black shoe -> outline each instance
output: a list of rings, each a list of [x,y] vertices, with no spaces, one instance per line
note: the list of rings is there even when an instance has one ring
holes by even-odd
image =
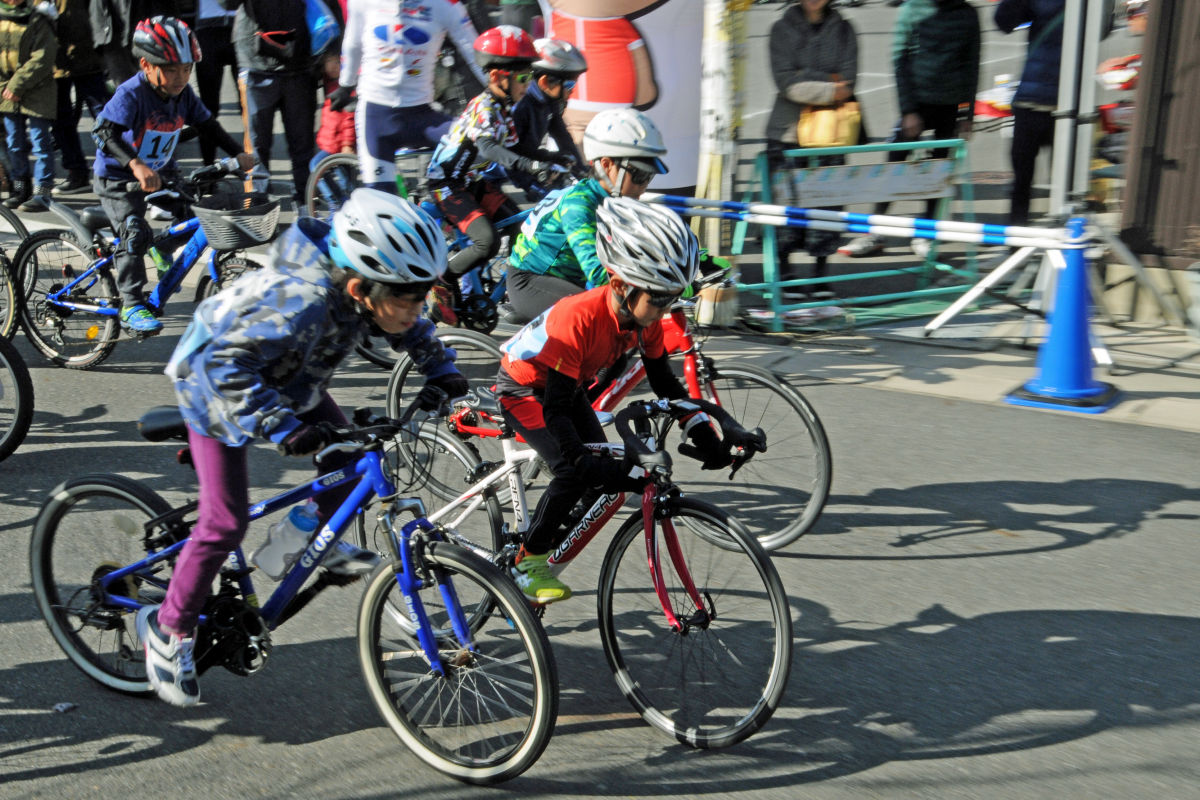
[[[49,211],[49,206],[46,201],[50,198],[52,191],[52,187],[48,186],[39,186],[36,192],[18,207],[19,211],[30,213]]]
[[[12,189],[9,197],[3,201],[5,206],[10,209],[16,209],[32,197],[32,186],[30,180],[18,180],[12,180]]]
[[[91,182],[89,176],[89,172],[85,170],[70,170],[67,179],[58,189],[59,194],[71,194],[81,192],[91,188]]]

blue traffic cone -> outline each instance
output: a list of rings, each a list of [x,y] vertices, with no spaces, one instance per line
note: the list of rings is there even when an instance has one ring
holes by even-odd
[[[1103,413],[1116,404],[1119,391],[1114,385],[1093,380],[1088,316],[1089,306],[1089,290],[1087,282],[1087,265],[1082,248],[1073,248],[1064,251],[1066,266],[1058,280],[1053,310],[1049,316],[1050,332],[1038,353],[1037,376],[1006,396],[1006,402],[1018,405],[1091,413]],[[1083,237],[1084,219],[1074,218],[1068,222],[1068,232],[1073,240],[1079,240]]]

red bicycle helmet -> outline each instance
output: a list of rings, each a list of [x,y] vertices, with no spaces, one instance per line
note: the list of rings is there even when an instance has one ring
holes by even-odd
[[[145,58],[149,63],[157,65],[180,64],[189,64],[199,62],[202,57],[201,51],[197,38],[188,25],[177,18],[161,15],[140,21],[137,25],[132,40],[132,52],[135,57]]]
[[[526,67],[539,57],[531,38],[524,30],[512,25],[501,25],[485,31],[476,38],[474,45],[477,62],[482,69],[505,69]]]

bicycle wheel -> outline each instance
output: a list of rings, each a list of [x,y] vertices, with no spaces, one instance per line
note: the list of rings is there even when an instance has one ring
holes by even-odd
[[[711,369],[709,381],[702,381],[703,397],[719,404],[747,429],[761,427],[766,432],[768,449],[742,466],[731,481],[726,470],[703,471],[694,459],[675,456],[673,474],[677,484],[719,506],[741,521],[767,551],[787,545],[808,531],[822,512],[831,486],[832,464],[829,444],[819,417],[801,393],[766,369],[724,360]],[[678,435],[671,430],[663,435],[662,442],[678,442]]]
[[[438,541],[427,548],[421,559],[437,580],[450,579],[457,595],[486,598],[492,612],[472,626],[473,646],[468,650],[450,633],[444,598],[436,580],[424,580],[419,594],[436,635],[442,659],[451,672],[442,678],[432,672],[408,615],[401,610],[408,608],[392,569],[386,565],[374,572],[360,604],[357,629],[360,661],[371,698],[392,730],[418,757],[437,770],[469,783],[495,783],[517,776],[535,762],[549,741],[556,720],[558,697],[556,665],[545,632],[517,588],[491,564],[459,547]]]
[[[641,512],[636,513],[623,525],[611,543],[602,565],[598,601],[602,640],[606,656],[622,691],[647,723],[696,748],[726,747],[746,738],[766,724],[782,698],[789,672],[791,655],[791,620],[787,598],[777,573],[764,551],[737,521],[713,505],[684,498],[671,518],[690,577],[709,610],[707,623],[696,621],[681,633],[669,627],[648,570]],[[658,548],[666,590],[676,614],[682,617],[697,610],[672,562],[661,530]],[[737,550],[732,553],[714,544],[714,537],[737,543]]]
[[[19,295],[15,280],[11,272],[11,265],[6,254],[0,249],[0,339],[10,340],[19,324],[20,314]]]
[[[20,245],[30,234],[16,214],[0,204],[0,338],[11,339],[19,323],[20,317],[20,301],[23,296],[18,294],[16,272],[12,269],[14,256]]]
[[[355,352],[368,362],[384,369],[392,369],[400,354],[389,345],[385,337],[365,333],[361,342],[355,345]]]
[[[456,354],[455,363],[472,388],[494,386],[500,363],[500,350],[496,340],[485,334],[469,330],[451,328],[438,330],[436,334],[445,347],[454,349]],[[399,417],[413,401],[424,384],[424,379],[407,353],[401,353],[396,360],[388,383],[386,405],[388,416]]]
[[[149,538],[145,530],[146,522],[170,510],[166,500],[142,484],[119,475],[89,475],[67,481],[55,488],[36,516],[30,547],[30,568],[37,605],[54,638],[72,662],[91,678],[114,690],[140,695],[151,691],[145,674],[143,652],[135,632],[135,612],[109,602],[113,594],[137,600],[142,605],[162,602],[173,565],[161,561],[125,578],[116,589],[106,593],[97,582],[100,577],[120,567],[137,562],[165,546],[163,541]]]
[[[261,265],[237,253],[229,253],[218,256],[218,280],[214,282],[207,273],[199,279],[196,290],[195,301],[198,302],[218,293],[228,286],[246,272],[260,269]]]
[[[4,337],[0,336],[0,462],[12,454],[22,443],[29,429],[34,409],[34,389],[27,366],[14,345]]]
[[[305,188],[305,205],[310,216],[328,222],[331,217],[349,197],[353,190],[361,185],[358,157],[353,153],[335,153],[321,160],[311,172]]]
[[[111,354],[119,335],[119,323],[116,315],[103,315],[86,311],[74,311],[48,300],[48,296],[88,270],[94,259],[67,230],[44,230],[32,234],[17,251],[13,270],[19,285],[28,289],[22,309],[22,323],[29,339],[39,351],[54,363],[72,369],[88,369],[101,363]],[[88,279],[79,283],[68,297],[71,301],[92,306],[119,308],[120,300],[115,281],[108,269],[96,269]]]
[[[385,470],[397,488],[399,497],[419,497],[425,505],[427,514],[432,514],[463,493],[473,482],[471,476],[480,459],[474,449],[441,426],[431,422],[421,426],[414,441],[393,440],[385,448]],[[502,513],[495,494],[487,493],[479,497],[479,507],[469,512],[460,511],[440,523],[455,529],[459,534],[483,547],[497,550],[503,546]],[[373,514],[367,512],[356,516],[353,535],[358,546],[386,555],[391,552],[388,533]]]

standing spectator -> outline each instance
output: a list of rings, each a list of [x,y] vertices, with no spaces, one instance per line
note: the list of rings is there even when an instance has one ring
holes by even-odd
[[[0,117],[3,121],[11,169],[12,192],[4,202],[8,208],[19,208],[24,211],[42,211],[47,209],[41,198],[49,196],[53,187],[54,163],[51,129],[57,105],[57,90],[53,75],[57,46],[51,19],[33,8],[26,0],[0,0],[0,103]],[[33,196],[28,158],[31,153],[35,161],[33,177],[37,185],[37,197]]]
[[[131,49],[134,28],[140,20],[159,15],[178,17],[180,12],[178,0],[89,0],[89,17],[94,45],[102,61],[107,78],[113,90],[140,71]]]
[[[58,187],[59,193],[73,193],[88,189],[91,185],[89,170],[78,130],[82,112],[82,105],[86,105],[94,121],[111,95],[106,84],[102,60],[94,47],[88,15],[88,0],[55,0],[58,16],[56,27],[58,50],[54,72],[57,97],[57,109],[52,131],[67,177],[66,182]]]
[[[355,152],[356,137],[355,124],[355,111],[332,109],[332,98],[337,89],[340,72],[340,58],[335,50],[326,53],[323,58],[321,75],[325,100],[321,113],[320,125],[316,135],[317,152],[310,163],[310,168],[314,169],[321,160],[331,154]]]
[[[475,62],[473,46],[477,33],[457,0],[422,0],[420,13],[409,13],[417,6],[410,2],[398,3],[394,0],[356,0],[350,6],[342,50],[343,68],[329,107],[336,111],[347,106],[352,90],[357,89],[358,152],[363,186],[383,191],[396,192],[394,154],[400,148],[432,148],[450,128],[453,118],[433,108],[435,69],[443,43],[448,35],[481,84],[487,84],[487,77]]]
[[[965,0],[910,0],[900,11],[894,31],[892,54],[901,118],[896,124],[890,142],[914,142],[927,130],[932,130],[935,140],[969,136],[978,81],[981,34],[977,11]],[[855,257],[874,255],[883,249],[881,238],[871,233],[850,241],[839,253]],[[917,255],[924,259],[930,248],[930,239],[912,239],[911,245]],[[896,150],[888,155],[888,162],[903,161],[910,153]],[[929,199],[926,204],[926,217],[933,218],[939,200]],[[876,203],[874,214],[887,213],[889,203]],[[948,150],[940,147],[932,152],[933,158],[946,158]]]
[[[798,147],[797,126],[804,105],[831,105],[853,99],[858,65],[856,32],[852,24],[830,7],[830,0],[800,0],[788,6],[771,28],[769,43],[770,64],[778,93],[766,126],[767,149],[772,173],[785,168],[782,150]],[[828,256],[836,252],[840,237],[838,233],[780,227],[777,232],[777,250],[781,280],[794,280],[801,276],[792,273],[788,259],[791,252],[803,246],[814,260],[813,277],[825,277]],[[842,156],[820,158],[822,166],[845,163]],[[784,291],[787,300],[806,300],[804,292]],[[790,190],[786,196],[775,198],[777,202],[792,204]],[[860,134],[860,142],[866,139],[864,129]]]
[[[309,31],[307,26],[305,0],[219,0],[227,10],[236,10],[233,35],[250,123],[254,151],[259,161],[255,174],[256,188],[265,192],[268,183],[275,115],[280,114],[293,177],[293,196],[298,205],[302,201],[309,174],[309,164],[315,151],[314,121],[317,109],[317,86]]]
[[[543,37],[544,25],[538,0],[499,0],[500,12],[499,24],[512,25],[523,29],[535,38]]]
[[[1011,159],[1013,167],[1013,181],[1008,225],[1026,225],[1029,221],[1034,171],[1037,157],[1041,149],[1053,145],[1054,125],[1053,113],[1057,108],[1063,28],[1064,0],[1001,0],[995,11],[994,20],[1000,30],[1008,34],[1027,22],[1030,26],[1028,32],[1029,42],[1022,76],[1012,103],[1013,119],[1013,135],[1011,147]]]
[[[232,36],[235,13],[222,7],[217,0],[198,0],[196,8],[196,19],[193,29],[200,44],[203,59],[195,65],[197,92],[201,101],[214,117],[220,116],[220,98],[225,70],[229,68],[235,84],[238,76],[238,62]],[[216,146],[211,140],[201,140],[199,145],[203,164],[208,165],[214,163],[216,156]]]

